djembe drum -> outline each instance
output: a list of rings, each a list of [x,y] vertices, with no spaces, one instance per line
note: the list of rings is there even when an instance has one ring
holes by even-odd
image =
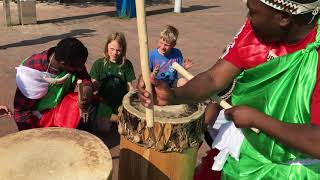
[[[60,128],[39,128],[35,129],[27,130],[5,136],[0,138],[0,179],[21,180],[90,180],[95,180],[112,179],[112,159],[108,149],[101,140],[93,135],[86,132],[74,129]]]
[[[155,106],[154,117],[154,127],[150,129],[146,127],[145,114],[145,108],[141,105],[136,92],[130,92],[123,98],[123,109],[119,111],[121,115],[121,119],[119,123],[118,130],[121,135],[120,146],[119,180],[136,179],[142,180],[171,179],[192,179],[197,157],[197,152],[200,145],[205,127],[204,126],[203,117],[205,106],[201,104],[166,106]]]

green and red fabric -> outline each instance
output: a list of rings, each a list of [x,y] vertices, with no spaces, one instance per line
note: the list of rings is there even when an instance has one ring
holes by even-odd
[[[82,79],[85,84],[91,84],[91,79],[86,70],[85,67],[82,71],[71,76],[64,84],[58,85],[47,85],[47,90],[41,96],[36,98],[32,98],[23,93],[24,92],[21,88],[25,86],[19,86],[17,80],[17,88],[14,100],[14,118],[18,126],[19,130],[39,127],[58,126],[65,127],[60,123],[57,124],[53,123],[49,124],[47,120],[45,124],[48,126],[40,126],[39,118],[33,114],[33,111],[41,111],[41,113],[46,113],[56,107],[61,106],[58,104],[62,102],[64,97],[70,96],[74,96],[73,92],[75,87],[75,82],[76,78]],[[31,56],[25,59],[21,64],[24,68],[24,70],[32,69],[32,71],[37,71],[40,75],[37,77],[29,76],[29,79],[36,83],[38,81],[43,83],[41,74],[47,71],[58,78],[63,76],[67,73],[63,72],[60,72],[52,67],[48,67],[49,63],[49,59],[50,55],[54,52],[54,47],[45,51]],[[67,104],[68,107],[76,107],[78,103],[76,99],[71,106],[70,101],[75,98],[70,97]],[[73,119],[68,118],[64,119],[69,123]],[[19,81],[19,83],[23,84],[27,84],[25,82]],[[80,113],[74,112],[75,115]],[[67,114],[71,114],[68,111]],[[63,121],[62,119],[59,120]],[[17,73],[18,76],[18,70]]]
[[[310,124],[310,113],[312,96],[314,91],[317,80],[317,73],[319,57],[318,56],[318,49],[320,45],[320,31],[318,30],[315,42],[308,44],[306,48],[286,55],[273,58],[269,61],[251,69],[244,70],[242,74],[238,77],[237,84],[233,92],[232,101],[232,105],[246,105],[257,109],[276,119],[287,123],[304,124]],[[245,139],[241,147],[240,160],[237,161],[229,157],[223,169],[222,179],[227,179],[320,179],[320,161],[315,161],[311,163],[302,165],[292,163],[314,158],[282,144],[275,139],[262,132],[257,134],[247,129],[243,129]]]
[[[227,46],[226,51],[221,58],[229,62],[239,68],[245,70],[245,77],[254,80],[258,75],[254,73],[250,73],[246,71],[264,64],[268,61],[273,61],[277,57],[291,54],[302,49],[307,49],[308,44],[315,42],[318,28],[318,25],[314,27],[304,39],[297,43],[288,45],[283,43],[272,43],[266,44],[261,42],[255,35],[248,19],[244,25],[231,43]],[[236,162],[236,160],[229,158],[224,169],[224,173],[223,178],[246,179],[302,179],[298,173],[290,172],[291,175],[284,178],[283,177],[287,171],[282,169],[288,167],[288,165],[284,163],[277,163],[267,159],[250,144],[248,140],[245,140],[241,148],[240,162]],[[311,96],[308,107],[303,107],[304,111],[309,108],[309,119],[306,119],[308,123],[320,126],[320,73],[317,73],[316,83]],[[200,171],[202,174],[195,173],[196,177],[208,177],[208,175],[213,174],[211,168],[213,163],[211,161],[211,166],[200,166]],[[271,173],[276,173],[276,175],[282,176],[282,178],[264,176],[264,173],[268,172],[264,167],[269,168],[269,174],[275,175]],[[254,82],[258,84],[264,83],[267,84],[268,80],[263,80],[263,78]],[[300,167],[291,165],[292,171],[300,171]],[[317,164],[307,167],[311,169],[317,168],[320,169]],[[309,46],[309,50],[315,47],[311,56],[316,56],[314,52],[317,47]],[[320,72],[320,66],[315,65],[311,68],[317,68],[317,72]],[[255,88],[247,93],[257,93]],[[295,150],[290,156],[291,150],[290,153],[285,157],[293,157]],[[261,152],[265,153],[270,148],[267,148]],[[268,71],[263,70],[262,75],[266,74]],[[284,97],[287,101],[288,94],[287,92]],[[247,94],[245,94],[244,100],[247,100]],[[278,61],[275,62],[285,62],[288,60]],[[246,84],[240,78],[240,82]],[[282,106],[278,110],[284,110]],[[214,155],[208,158],[214,159]],[[211,179],[215,179],[215,176],[211,176]],[[209,156],[215,153],[208,153]],[[300,157],[299,152],[296,157]],[[264,133],[260,136],[266,136]],[[241,88],[238,84],[237,88]],[[291,86],[287,89],[291,90]],[[262,93],[261,89],[258,93]],[[262,104],[257,105],[262,107]],[[263,169],[263,172],[258,170]],[[274,81],[272,79],[268,81]],[[268,106],[264,108],[270,108]],[[214,149],[210,151],[216,151]],[[305,156],[302,153],[301,156]],[[315,74],[313,74],[314,79]]]

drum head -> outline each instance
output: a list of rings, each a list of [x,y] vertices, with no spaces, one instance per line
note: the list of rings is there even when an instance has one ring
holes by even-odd
[[[36,129],[27,130],[5,136],[0,139],[0,179],[8,179],[13,180],[17,179],[30,180],[66,180],[83,179],[98,180],[107,179],[111,176],[112,166],[112,159],[108,149],[102,141],[96,137],[84,131],[74,129],[58,128],[40,128]]]
[[[205,107],[203,104],[197,103],[195,104],[183,104],[179,105],[159,106],[154,105],[154,122],[177,124],[188,123],[198,119],[201,118],[204,113]],[[145,120],[146,115],[145,114],[145,108],[140,102],[137,91],[130,91],[124,96],[122,104],[125,109],[129,112],[142,120]]]

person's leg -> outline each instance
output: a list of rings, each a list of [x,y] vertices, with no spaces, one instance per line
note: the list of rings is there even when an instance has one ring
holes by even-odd
[[[204,137],[207,144],[211,147],[211,146],[213,142],[214,138],[218,131],[214,129],[213,130],[213,126],[215,122],[216,121],[218,116],[221,109],[221,108],[218,104],[210,102],[207,106],[205,110],[204,118],[205,124],[208,128],[206,132],[205,133],[205,137]]]

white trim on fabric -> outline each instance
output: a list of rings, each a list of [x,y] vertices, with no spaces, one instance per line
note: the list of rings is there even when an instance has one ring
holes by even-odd
[[[214,163],[212,167],[212,170],[217,171],[221,171],[229,155],[238,161],[239,159],[241,146],[244,139],[244,136],[241,130],[241,129],[236,128],[233,122],[227,121],[227,123],[224,115],[224,111],[220,111],[220,113],[217,119],[220,121],[216,124],[220,124],[218,126],[220,126],[219,131],[213,142],[212,147],[217,149],[220,151],[218,155],[214,157]],[[224,122],[226,123],[221,124],[222,123],[219,122]],[[213,129],[217,127],[214,126]]]
[[[48,73],[40,71],[21,65],[18,67],[16,67],[17,72],[16,75],[16,84],[19,89],[22,93],[25,96],[30,99],[39,99],[46,95],[48,91],[48,85],[50,84],[43,80],[43,76]]]

